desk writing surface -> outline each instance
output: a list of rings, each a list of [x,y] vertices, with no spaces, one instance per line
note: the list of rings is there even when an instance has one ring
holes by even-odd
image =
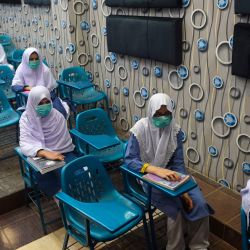
[[[80,132],[75,129],[72,129],[70,132],[91,146],[99,150],[103,149],[120,144],[120,141],[108,135],[90,135],[84,134]]]
[[[62,85],[73,88],[79,90],[91,87],[95,86],[90,82],[88,81],[82,81],[72,82],[72,81],[70,82],[59,80],[57,82]]]
[[[183,184],[178,188],[176,190],[172,190],[168,189],[142,178],[143,174],[132,170],[128,167],[128,166],[125,165],[121,166],[121,168],[122,170],[132,175],[146,183],[150,185],[150,186],[159,190],[166,194],[168,196],[173,197],[177,197],[183,194],[184,193],[189,191],[197,187],[197,183],[195,182],[194,178],[190,178],[187,182]]]

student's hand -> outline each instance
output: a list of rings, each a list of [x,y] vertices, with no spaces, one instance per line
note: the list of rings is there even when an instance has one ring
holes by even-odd
[[[64,160],[65,157],[60,152],[52,151],[43,150],[39,150],[37,154],[37,156],[45,158],[51,160]]]
[[[146,172],[154,174],[169,181],[175,181],[179,180],[180,177],[177,174],[177,173],[171,170],[158,167],[150,165],[150,166],[147,167]]]
[[[190,212],[193,208],[193,202],[191,198],[188,193],[184,193],[181,197],[181,198],[184,203],[183,205],[185,210],[187,210],[187,212]]]

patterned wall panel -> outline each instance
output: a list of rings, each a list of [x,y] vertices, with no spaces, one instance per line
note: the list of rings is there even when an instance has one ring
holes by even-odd
[[[35,46],[41,45],[43,53],[56,71],[69,65],[81,65],[92,73],[93,81],[99,85],[108,95],[112,112],[112,119],[116,127],[121,127],[125,132],[141,117],[145,116],[148,98],[156,92],[165,92],[172,97],[175,108],[175,115],[183,130],[186,161],[187,166],[235,190],[239,190],[248,181],[250,170],[250,113],[249,106],[250,85],[249,80],[231,75],[231,65],[234,24],[238,22],[249,22],[249,18],[234,15],[234,2],[230,0],[183,0],[184,7],[180,9],[134,9],[108,8],[102,0],[53,0],[50,9],[43,7],[36,8],[27,6],[15,7],[8,5],[0,5],[2,30],[17,38],[21,37],[21,41],[17,43],[18,47],[27,46],[29,42]],[[170,17],[183,17],[183,64],[177,68],[160,62],[109,53],[107,49],[106,36],[106,18],[110,13],[124,15]],[[28,43],[22,38],[28,36]],[[27,26],[28,19],[31,25]],[[46,48],[42,47],[46,42]]]

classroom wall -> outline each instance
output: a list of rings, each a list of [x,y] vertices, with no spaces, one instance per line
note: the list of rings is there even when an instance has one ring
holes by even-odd
[[[62,68],[72,65],[81,65],[91,72],[94,80],[107,94],[113,111],[111,117],[116,127],[120,127],[126,132],[141,117],[145,116],[148,100],[143,99],[140,94],[142,86],[148,90],[149,96],[157,92],[164,92],[172,97],[175,108],[175,117],[185,133],[184,152],[187,166],[235,190],[240,190],[246,183],[249,176],[241,170],[243,165],[248,169],[250,162],[249,152],[250,148],[250,116],[249,105],[250,85],[249,80],[231,75],[232,39],[234,24],[238,22],[249,22],[248,17],[242,17],[234,14],[234,1],[229,0],[226,9],[218,9],[217,4],[218,0],[191,0],[187,7],[179,10],[175,9],[151,10],[146,12],[141,9],[106,8],[103,0],[52,0],[51,8],[39,7],[0,5],[1,31],[7,32],[12,36],[17,38],[16,45],[21,48],[29,46],[39,46],[56,75]],[[174,71],[179,68],[159,62],[119,55],[109,54],[107,48],[105,28],[106,18],[110,13],[117,14],[148,16],[183,17],[183,63],[188,69],[188,78],[182,81]],[[223,121],[223,117],[228,111],[237,117],[238,124],[234,127],[227,127]],[[208,41],[208,47],[206,51],[200,51],[197,46],[197,41],[202,38]],[[220,76],[224,83],[220,88],[215,88],[212,81],[215,76]],[[156,77],[154,73],[154,66],[162,68],[162,77]],[[193,14],[194,27],[191,22],[192,13],[198,9],[204,11],[206,23],[199,10]],[[139,64],[139,69],[133,69],[131,65],[132,60],[137,60]],[[145,77],[142,73],[143,66],[149,69],[149,76]],[[129,89],[129,95],[125,96],[123,90],[124,86]],[[218,50],[219,60],[216,56],[216,47],[224,41]],[[230,124],[230,113],[226,120]],[[210,149],[213,156],[208,151],[209,146],[214,146]],[[216,77],[216,84],[220,83]],[[96,58],[101,58],[100,63]],[[106,57],[106,68],[104,63]],[[204,27],[200,29],[204,22]],[[46,43],[46,48],[42,47]],[[169,83],[169,73],[171,84]],[[27,26],[28,21],[31,25]]]

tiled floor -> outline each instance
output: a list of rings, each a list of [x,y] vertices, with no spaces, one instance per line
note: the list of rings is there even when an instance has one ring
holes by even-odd
[[[0,250],[15,249],[34,241],[36,241],[22,248],[22,250],[51,249],[60,249],[63,241],[64,229],[60,229],[62,225],[61,221],[56,222],[48,227],[48,233],[55,232],[44,237],[41,227],[39,217],[33,206],[31,208],[23,207],[0,216]],[[134,249],[138,250],[142,249],[146,249],[146,244],[144,238],[142,228],[137,228],[127,235],[126,235],[115,241],[107,244],[101,244],[97,249]],[[199,184],[208,200],[210,200],[213,205],[217,207],[217,202],[221,203],[221,199],[214,198],[214,196],[228,199],[227,195],[219,185],[217,189],[211,188],[214,184],[206,183],[201,178],[196,178]],[[213,234],[210,234],[210,242],[211,246],[210,249],[217,250],[226,250],[236,249],[222,240],[222,239],[226,234],[230,238],[230,232],[226,231],[225,227],[220,228],[222,233],[221,238],[219,238]],[[163,249],[166,243],[165,235],[166,229],[166,225],[164,215],[158,213],[156,222],[157,242],[159,246],[159,249]],[[59,212],[57,207],[54,202],[45,200],[46,211],[51,210],[45,214],[47,218],[54,218],[59,216]],[[121,182],[122,178],[118,170],[111,170],[110,174],[113,182],[116,187],[121,190],[122,188]],[[236,217],[230,220],[226,215],[222,214],[224,219],[231,225],[235,226],[238,222]],[[224,210],[224,206],[218,206],[218,217]],[[232,216],[238,212],[234,209],[225,209],[230,211],[230,215]],[[69,249],[80,249],[79,245],[75,244]],[[228,200],[228,205],[232,205]],[[216,210],[216,216],[217,214],[217,208]]]

